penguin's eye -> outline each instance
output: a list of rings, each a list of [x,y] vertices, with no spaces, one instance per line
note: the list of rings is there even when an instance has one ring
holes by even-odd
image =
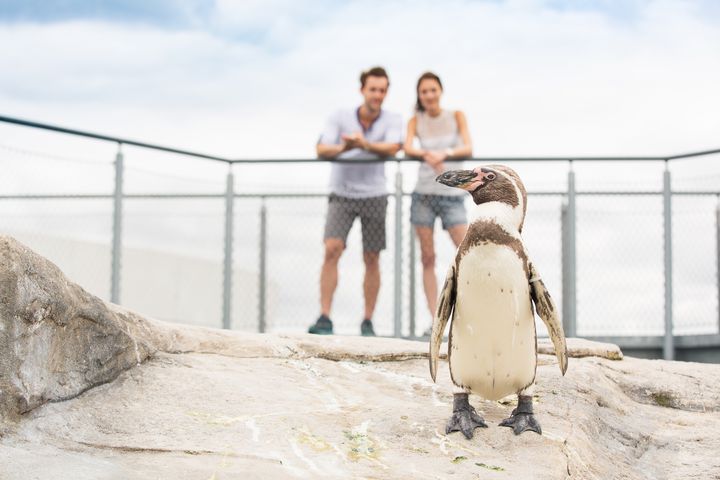
[[[492,172],[490,172],[485,175],[485,178],[491,181],[495,179],[496,178],[496,174]]]

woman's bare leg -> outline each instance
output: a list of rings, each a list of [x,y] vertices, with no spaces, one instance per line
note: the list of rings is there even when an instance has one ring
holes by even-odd
[[[448,228],[448,232],[450,236],[456,247],[458,247],[464,238],[467,232],[468,227],[467,224],[462,224],[460,225],[456,225]]]
[[[434,317],[437,303],[437,280],[435,270],[435,255],[433,231],[433,227],[421,226],[416,226],[416,234],[419,240],[421,253],[421,258],[423,269],[423,285],[428,307],[432,317]]]

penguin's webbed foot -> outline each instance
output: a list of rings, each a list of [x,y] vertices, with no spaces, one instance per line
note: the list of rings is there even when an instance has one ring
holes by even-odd
[[[513,428],[513,432],[518,435],[528,430],[534,431],[539,434],[543,434],[540,426],[533,414],[521,413],[517,413],[502,421],[499,425]]]
[[[518,435],[526,431],[530,430],[542,435],[542,429],[533,414],[532,401],[532,397],[528,396],[519,396],[518,407],[512,412],[510,417],[502,421],[499,425],[512,428],[515,435]]]
[[[446,435],[460,430],[468,440],[473,438],[475,428],[487,428],[488,426],[480,415],[476,412],[474,408],[470,407],[468,410],[456,411],[448,421],[446,427]]]
[[[475,428],[487,428],[488,426],[483,419],[469,403],[468,398],[468,394],[455,394],[454,399],[453,414],[446,424],[446,435],[460,430],[468,440],[473,438]]]

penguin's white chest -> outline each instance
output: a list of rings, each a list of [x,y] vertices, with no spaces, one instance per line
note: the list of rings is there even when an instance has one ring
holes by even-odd
[[[472,392],[491,400],[496,400],[525,388],[534,381],[536,366],[536,335],[528,282],[522,259],[508,246],[488,243],[475,246],[466,252],[459,263],[457,277],[457,295],[451,328],[450,357],[450,367],[453,380],[456,385],[470,388]]]

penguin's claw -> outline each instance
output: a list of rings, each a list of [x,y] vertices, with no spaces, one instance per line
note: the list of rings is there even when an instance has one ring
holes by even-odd
[[[448,421],[446,427],[446,435],[460,430],[468,440],[473,438],[475,428],[488,428],[488,426],[483,419],[475,410],[471,405],[468,409],[456,410]]]
[[[542,431],[540,425],[535,418],[533,414],[525,413],[516,413],[513,410],[513,414],[508,418],[503,421],[498,425],[513,428],[513,432],[518,435],[526,431],[530,430],[542,435]]]

